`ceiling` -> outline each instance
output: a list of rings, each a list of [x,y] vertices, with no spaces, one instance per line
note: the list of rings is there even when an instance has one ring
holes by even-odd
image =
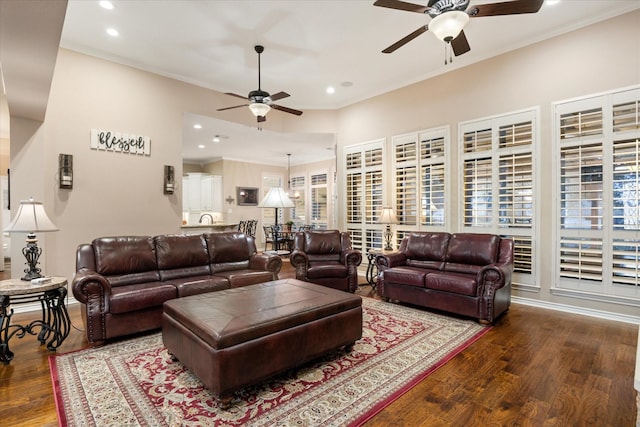
[[[264,45],[265,50],[261,57],[261,88],[271,93],[285,91],[292,96],[277,102],[283,106],[298,109],[336,109],[617,15],[640,8],[640,0],[561,0],[555,4],[544,4],[537,14],[473,18],[465,28],[471,51],[454,59],[452,64],[444,65],[444,45],[428,32],[390,54],[380,53],[385,48],[430,21],[429,16],[373,6],[373,0],[329,1],[230,1],[112,0],[113,10],[102,9],[97,1],[69,0],[60,46],[223,92],[232,92],[243,96],[258,87],[256,44]],[[282,135],[230,123],[222,120],[185,114],[184,157],[193,161],[205,161],[222,157],[285,165],[287,152],[292,152],[291,165],[333,157],[334,135]],[[198,150],[197,144],[211,144],[211,134],[221,134],[228,137],[212,149]],[[239,98],[229,97],[221,108],[244,103]],[[106,28],[117,28],[119,37],[111,37],[106,34]],[[196,120],[204,127],[193,133],[192,125]],[[326,86],[334,86],[335,94],[326,94]],[[279,149],[274,153],[261,151],[275,146]],[[472,5],[492,2],[471,0]],[[269,115],[286,113],[272,110]],[[265,143],[255,145],[257,138]],[[413,2],[426,5],[426,0]]]

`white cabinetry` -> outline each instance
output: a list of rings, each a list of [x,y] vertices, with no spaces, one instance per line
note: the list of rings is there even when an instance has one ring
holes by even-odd
[[[190,173],[183,178],[183,210],[190,212],[222,212],[222,176],[197,173]]]

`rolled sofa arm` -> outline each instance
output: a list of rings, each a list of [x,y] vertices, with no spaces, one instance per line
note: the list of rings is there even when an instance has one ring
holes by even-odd
[[[481,294],[486,294],[491,293],[495,290],[501,288],[510,283],[511,283],[513,267],[511,265],[503,264],[490,264],[482,268],[478,274],[478,283],[480,288],[479,290]]]
[[[376,264],[378,268],[378,271],[383,271],[390,268],[400,265],[406,265],[406,255],[402,252],[395,252],[393,253],[377,255],[376,260]]]
[[[296,278],[303,281],[306,276],[306,272],[308,268],[308,263],[309,263],[307,254],[301,251],[295,250],[290,254],[290,261],[291,265],[295,268],[296,274]]]
[[[261,254],[255,254],[250,257],[249,262],[249,269],[269,271],[273,273],[276,279],[282,267],[282,260],[279,256],[275,255]]]
[[[80,269],[75,275],[72,281],[72,291],[75,298],[80,302],[85,304],[89,304],[89,301],[93,300],[97,297],[105,301],[106,306],[104,307],[105,311],[109,311],[108,303],[111,292],[111,286],[105,277],[92,270],[86,269]]]
[[[345,265],[349,267],[350,266],[356,267],[360,265],[362,261],[362,255],[360,251],[352,249],[351,249],[344,251]]]
[[[77,271],[72,282],[72,291],[74,296],[77,300],[85,305],[85,317],[87,332],[87,339],[91,345],[99,344],[106,339],[105,320],[105,314],[111,310],[109,304],[111,292],[111,286],[105,277],[91,270],[83,268]]]

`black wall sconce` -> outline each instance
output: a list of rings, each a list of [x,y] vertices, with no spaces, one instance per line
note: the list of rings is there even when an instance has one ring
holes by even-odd
[[[62,154],[62,152],[59,156],[59,184],[60,188],[65,189],[73,189],[73,156],[70,154]]]
[[[164,194],[173,194],[175,186],[175,178],[174,167],[169,165],[164,165]]]

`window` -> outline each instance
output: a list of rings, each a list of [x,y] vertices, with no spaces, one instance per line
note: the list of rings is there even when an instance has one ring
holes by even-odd
[[[282,180],[283,180],[281,176],[267,175],[263,175],[262,184],[262,195],[260,198],[261,201],[264,198],[272,187],[282,187]],[[276,209],[264,208],[260,210],[262,210],[262,224],[275,224],[275,215]],[[281,224],[283,223],[283,213],[284,209],[278,209],[278,223]]]
[[[291,178],[290,182],[291,192],[293,197],[291,198],[295,206],[291,211],[291,219],[298,224],[306,224],[306,216],[305,211],[306,207],[305,190],[305,176],[296,176]]]
[[[557,241],[556,281],[554,290],[574,290],[591,294],[640,299],[640,155],[640,88],[635,88],[554,104],[554,142],[558,155],[556,188],[559,196],[556,212]]]
[[[395,210],[399,223],[396,227],[396,248],[404,235],[411,231],[430,229],[435,230],[444,228],[446,215],[446,172],[447,152],[446,147],[450,145],[449,127],[442,127],[410,134],[393,137],[392,142],[394,173],[394,192]]]
[[[382,226],[376,223],[383,206],[383,152],[384,140],[379,140],[373,142],[344,148],[345,168],[346,210],[347,230],[350,234],[353,247],[364,252],[371,248],[381,248],[383,244]]]
[[[459,134],[461,139],[462,163],[460,180],[461,184],[461,225],[465,232],[492,233],[514,240],[514,286],[527,287],[539,287],[535,280],[536,267],[535,262],[535,235],[536,231],[535,214],[536,177],[535,150],[538,145],[537,124],[539,113],[537,109],[519,112],[459,124]]]
[[[311,223],[315,229],[326,229],[328,225],[328,176],[326,171],[320,172],[312,173],[310,179],[311,211]]]

